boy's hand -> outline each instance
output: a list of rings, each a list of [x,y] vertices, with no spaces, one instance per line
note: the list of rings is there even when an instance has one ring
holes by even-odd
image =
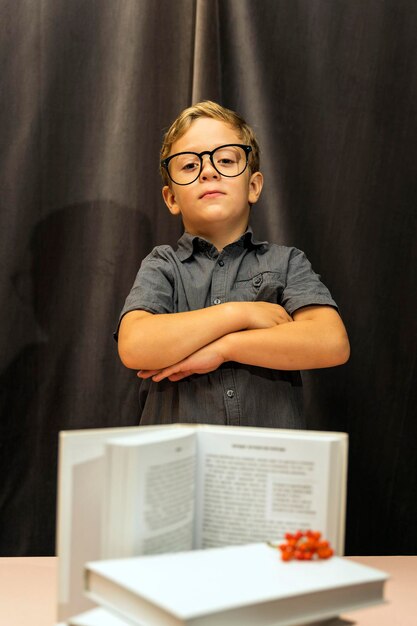
[[[293,321],[292,317],[287,312],[281,305],[260,301],[258,302],[238,303],[247,308],[247,329],[261,329],[268,328]]]
[[[193,374],[204,374],[215,370],[226,360],[220,347],[220,339],[200,349],[185,359],[173,365],[161,370],[140,370],[137,375],[139,378],[146,379],[152,377],[153,382],[159,382],[167,377],[171,382],[176,382]]]

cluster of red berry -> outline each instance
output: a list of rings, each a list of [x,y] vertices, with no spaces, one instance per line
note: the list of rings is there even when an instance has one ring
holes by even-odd
[[[317,531],[308,530],[304,532],[298,531],[295,533],[285,533],[286,542],[278,546],[281,552],[282,561],[289,561],[294,559],[301,560],[326,559],[330,558],[334,553],[328,541],[321,538],[321,533]]]

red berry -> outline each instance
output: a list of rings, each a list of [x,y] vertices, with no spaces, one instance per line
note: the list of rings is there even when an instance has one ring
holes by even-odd
[[[333,550],[330,548],[322,548],[317,551],[319,558],[324,559],[330,558],[333,554]]]
[[[308,529],[305,531],[298,530],[294,533],[286,533],[285,536],[286,541],[278,546],[283,560],[288,561],[294,558],[298,560],[311,560],[319,558],[324,559],[330,558],[334,553],[328,541],[321,539],[321,532]]]

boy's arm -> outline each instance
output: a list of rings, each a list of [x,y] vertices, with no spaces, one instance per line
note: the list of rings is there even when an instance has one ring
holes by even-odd
[[[328,306],[308,306],[298,310],[293,314],[294,323],[265,328],[230,333],[202,348],[184,360],[159,372],[147,372],[139,373],[139,377],[146,378],[151,375],[156,382],[168,377],[175,382],[194,373],[206,373],[218,368],[223,362],[232,361],[263,367],[281,370],[302,370],[336,366],[344,363],[348,360],[350,352],[348,337],[342,321],[336,310]]]
[[[346,362],[350,355],[350,349],[348,337],[343,322],[335,309],[329,306],[309,306],[297,310],[293,315],[294,323],[284,325],[270,329],[249,331],[241,333],[235,333],[223,338],[223,343],[220,347],[227,360],[281,370],[304,370],[329,367],[340,365]]]
[[[183,360],[203,347],[231,333],[245,329],[265,329],[293,321],[281,305],[265,302],[229,302],[197,310],[180,313],[152,314],[142,310],[129,312],[122,319],[119,330],[118,347],[121,360],[129,368],[140,370],[161,370]]]

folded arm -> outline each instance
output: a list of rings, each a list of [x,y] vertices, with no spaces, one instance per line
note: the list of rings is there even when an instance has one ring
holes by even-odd
[[[118,344],[120,358],[127,368],[151,371],[164,369],[183,360],[205,346],[231,333],[246,329],[267,329],[293,320],[280,305],[264,302],[230,302],[193,311],[167,314],[153,314],[143,311],[131,311],[124,316],[120,324]]]
[[[296,311],[293,317],[294,323],[284,323],[266,328],[251,329],[230,333],[201,348],[183,360],[167,368],[138,373],[140,377],[145,378],[152,376],[156,382],[168,377],[171,381],[177,381],[194,373],[200,374],[215,370],[224,362],[231,361],[280,370],[304,370],[336,366],[344,363],[349,359],[350,349],[347,334],[341,318],[331,306],[309,306]]]
[[[330,306],[311,306],[300,309],[293,314],[294,323],[282,325],[269,329],[252,330],[231,334],[224,338],[221,347],[227,360],[281,370],[303,370],[330,367],[342,364],[348,360],[350,353],[349,343],[345,327],[337,311]]]

